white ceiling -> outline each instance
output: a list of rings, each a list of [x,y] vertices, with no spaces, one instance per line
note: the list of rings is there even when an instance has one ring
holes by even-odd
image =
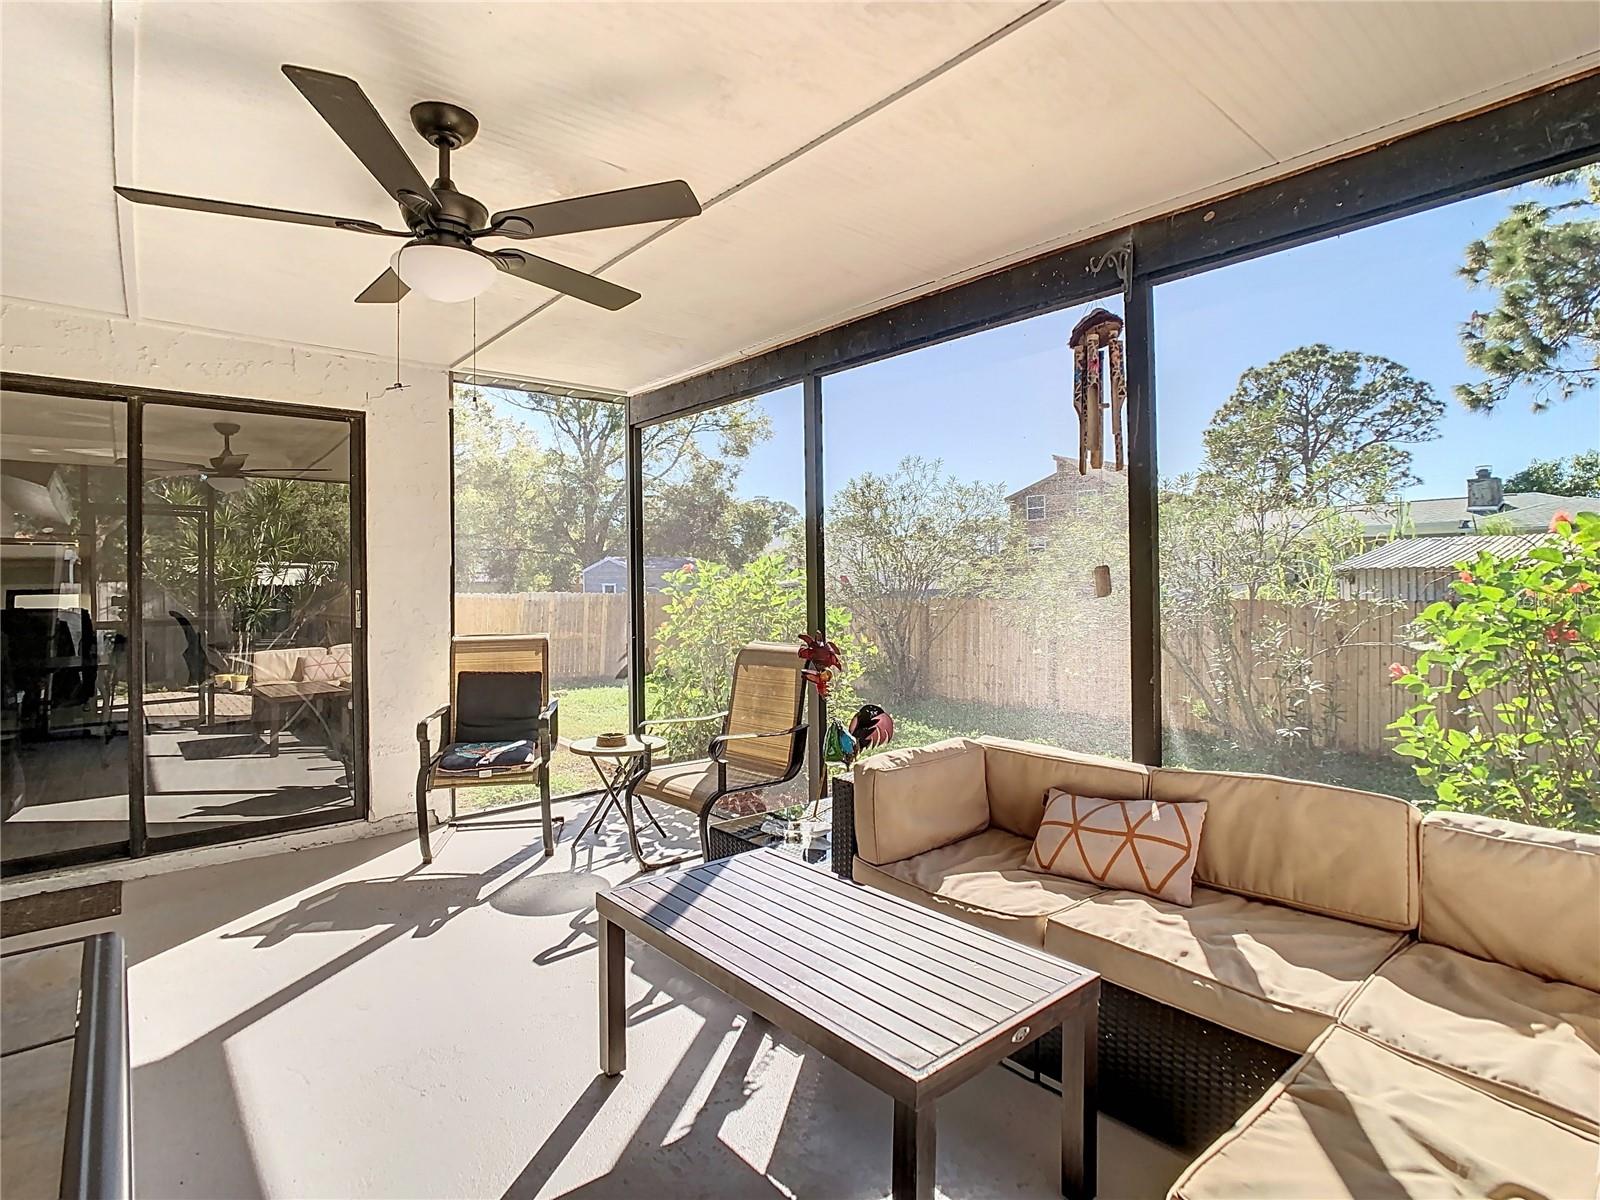
[[[689,180],[707,210],[692,221],[550,239],[537,252],[641,290],[645,299],[612,314],[505,277],[477,304],[480,370],[631,392],[757,351],[996,266],[1383,139],[1600,65],[1600,19],[1592,2],[1372,3],[769,3],[765,4],[27,3],[0,4],[0,204],[0,288],[6,295],[279,341],[382,354],[393,349],[393,312],[350,301],[385,266],[391,244],[357,234],[131,206],[113,198],[116,183],[398,224],[393,205],[278,70],[287,61],[356,77],[429,176],[432,152],[408,126],[408,106],[423,98],[454,99],[479,115],[483,132],[455,161],[455,182],[494,209],[677,177]],[[403,303],[406,358],[462,366],[472,351],[470,306],[433,304],[414,294]]]

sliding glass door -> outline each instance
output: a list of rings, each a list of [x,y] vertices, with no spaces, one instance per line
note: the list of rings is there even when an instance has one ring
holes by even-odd
[[[251,836],[357,817],[363,812],[363,676],[359,624],[359,418],[269,407],[7,391],[4,436],[4,632],[3,735],[4,862],[7,873]]]
[[[0,847],[6,869],[29,862],[76,861],[128,853],[129,840],[127,445],[126,407],[119,402],[52,396],[23,396],[7,391],[0,433],[0,581],[4,593],[0,621]]]
[[[146,404],[142,412],[143,526],[140,610],[143,617],[144,813],[151,846],[210,840],[197,834],[280,822],[289,817],[356,815],[350,424],[344,421],[183,405]]]

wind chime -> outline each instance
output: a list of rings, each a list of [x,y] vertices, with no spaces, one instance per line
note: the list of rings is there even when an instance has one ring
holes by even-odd
[[[1127,397],[1121,336],[1124,321],[1104,308],[1096,308],[1076,324],[1068,341],[1074,357],[1074,405],[1078,415],[1080,434],[1078,460],[1078,472],[1085,475],[1090,467],[1098,470],[1104,467],[1104,415],[1109,409],[1114,451],[1114,470],[1125,470],[1123,427],[1123,414]]]

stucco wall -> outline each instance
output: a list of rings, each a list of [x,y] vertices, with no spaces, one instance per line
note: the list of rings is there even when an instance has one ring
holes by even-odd
[[[6,299],[0,302],[0,363],[6,371],[272,401],[322,405],[366,411],[368,540],[367,587],[371,788],[371,815],[375,820],[411,810],[415,770],[414,724],[445,698],[450,618],[449,382],[445,369],[408,366],[402,371],[407,390],[382,392],[394,379],[394,362],[240,338]]]

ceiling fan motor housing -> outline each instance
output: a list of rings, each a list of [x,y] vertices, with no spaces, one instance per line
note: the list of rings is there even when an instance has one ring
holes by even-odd
[[[416,103],[410,111],[413,126],[422,137],[439,150],[439,178],[432,184],[438,207],[426,208],[401,205],[408,224],[419,240],[442,244],[470,246],[469,232],[487,226],[489,214],[485,205],[455,188],[450,177],[449,155],[472,141],[479,129],[478,119],[465,108],[448,102],[435,100]]]

